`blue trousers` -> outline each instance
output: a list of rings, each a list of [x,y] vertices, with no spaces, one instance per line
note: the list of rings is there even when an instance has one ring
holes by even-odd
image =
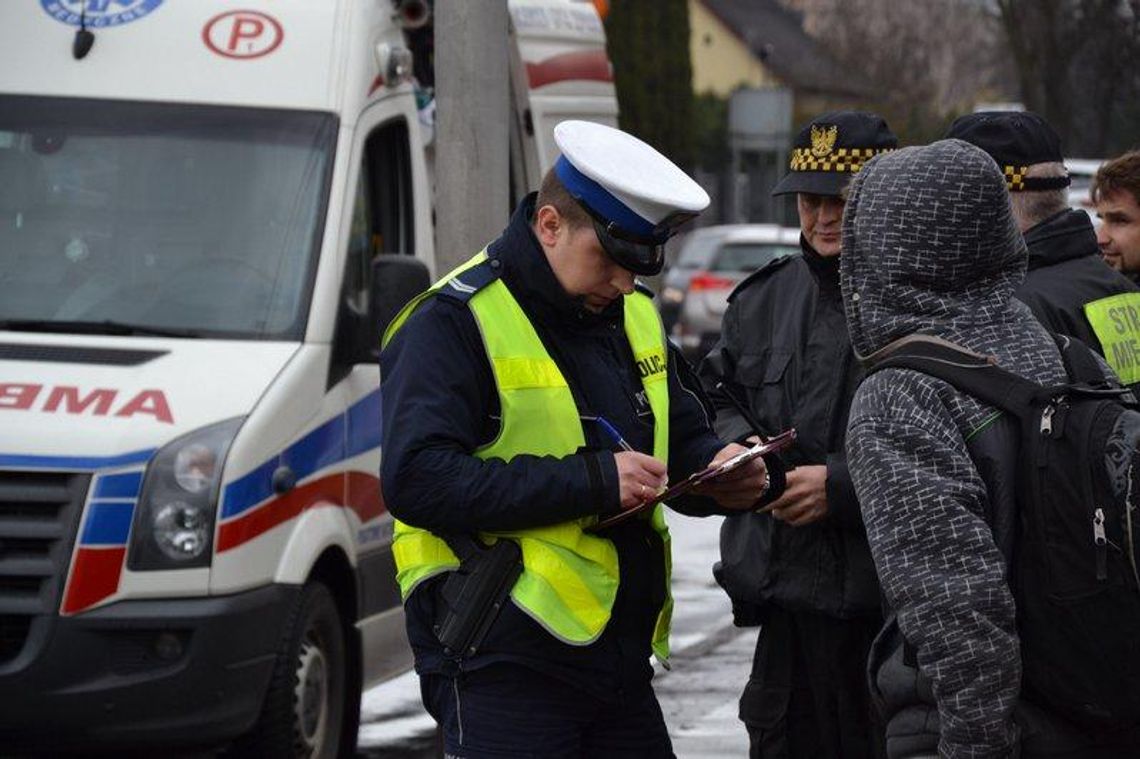
[[[516,664],[499,663],[454,677],[430,674],[421,676],[421,693],[425,707],[442,729],[446,759],[478,759],[484,757],[541,757],[545,759],[618,758],[670,759],[675,756],[660,707],[649,683],[637,693],[625,693],[614,701],[601,701],[558,679]]]

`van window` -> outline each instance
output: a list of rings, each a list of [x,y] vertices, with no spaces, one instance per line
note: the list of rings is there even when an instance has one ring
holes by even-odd
[[[304,330],[327,198],[338,120],[331,114],[261,109],[13,96],[0,96],[0,327],[47,329],[122,332],[123,325],[204,336],[297,340]]]
[[[380,253],[413,255],[415,250],[411,164],[407,124],[400,118],[378,127],[367,139],[354,200],[354,210],[350,235],[345,286],[345,295],[351,306],[361,314],[365,313],[373,257]]]

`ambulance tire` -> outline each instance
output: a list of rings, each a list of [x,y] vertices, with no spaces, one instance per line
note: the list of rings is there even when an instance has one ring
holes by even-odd
[[[332,759],[340,754],[343,745],[355,746],[355,739],[342,741],[345,719],[347,664],[345,631],[337,604],[326,585],[318,581],[311,581],[302,588],[287,623],[258,724],[234,746],[236,755],[252,757],[295,757],[299,759]]]

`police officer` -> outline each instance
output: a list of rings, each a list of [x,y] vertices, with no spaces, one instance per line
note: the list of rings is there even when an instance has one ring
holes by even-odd
[[[441,726],[448,756],[672,756],[671,743],[651,684],[650,654],[666,660],[672,603],[669,592],[669,537],[660,505],[595,535],[589,530],[599,519],[650,502],[663,485],[744,450],[715,436],[696,391],[700,385],[667,344],[655,306],[633,277],[660,271],[665,239],[708,204],[706,192],[656,150],[624,132],[589,122],[563,122],[554,129],[561,156],[536,195],[526,197],[499,238],[408,306],[389,329],[381,359],[384,395],[382,486],[388,508],[397,518],[393,549],[425,706]],[[448,589],[448,583],[469,573],[453,551],[456,535],[475,535],[484,547],[503,539],[521,547],[522,571],[503,606],[475,651],[444,648],[446,621],[470,612]],[[778,495],[779,462],[772,461],[772,485],[764,460],[759,459],[671,505],[696,514],[755,508],[767,490]]]
[[[962,139],[984,149],[1003,170],[1015,219],[1028,247],[1028,272],[1015,297],[1028,305],[1040,322],[1053,332],[1076,337],[1103,355],[1124,382],[1140,390],[1140,366],[1131,347],[1140,344],[1140,322],[1118,318],[1120,313],[1140,312],[1140,289],[1126,277],[1105,264],[1099,252],[1097,234],[1087,213],[1069,207],[1065,188],[1071,183],[1063,162],[1060,138],[1047,122],[1035,112],[1006,112],[971,113],[956,120],[945,137]]]
[[[876,740],[864,673],[868,650],[880,624],[878,587],[844,453],[847,413],[859,374],[851,349],[840,298],[838,261],[845,186],[867,159],[898,146],[884,119],[872,113],[840,111],[824,114],[803,127],[796,138],[789,171],[773,190],[773,195],[796,194],[803,254],[775,261],[743,281],[730,296],[720,340],[701,365],[700,376],[717,407],[717,430],[728,440],[794,426],[800,435],[788,456],[787,491],[762,514],[744,514],[727,518],[721,532],[721,561],[714,571],[733,601],[736,624],[761,626],[751,675],[740,702],[740,716],[749,731],[752,757],[863,757],[873,755]]]

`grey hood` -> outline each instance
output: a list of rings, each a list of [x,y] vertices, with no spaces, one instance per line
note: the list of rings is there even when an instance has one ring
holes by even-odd
[[[980,149],[960,140],[943,140],[927,146],[906,148],[876,157],[857,174],[851,185],[843,221],[841,267],[841,284],[847,321],[855,353],[863,360],[897,338],[916,332],[939,333],[952,324],[951,332],[968,331],[971,324],[983,325],[1008,319],[1023,308],[1012,296],[1024,277],[1027,264],[1027,249],[1013,217],[1003,175],[992,159]]]

